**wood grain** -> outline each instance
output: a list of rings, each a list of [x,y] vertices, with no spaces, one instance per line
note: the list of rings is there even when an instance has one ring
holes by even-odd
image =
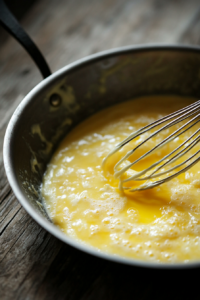
[[[7,124],[14,110],[23,98],[41,79],[39,72],[27,54],[11,37],[7,42],[0,47],[0,299],[73,299],[91,300],[106,299],[170,299],[184,299],[189,291],[191,299],[199,299],[198,292],[198,270],[178,271],[171,272],[154,270],[147,270],[119,265],[90,256],[62,243],[48,233],[32,220],[16,199],[9,187],[3,166],[2,152],[3,140]],[[22,25],[32,37],[41,50],[54,71],[77,59],[105,49],[133,44],[154,43],[169,43],[200,44],[200,4],[198,0],[167,0],[127,0],[123,1],[113,0],[94,1],[90,0],[42,0],[37,2],[23,20]],[[181,285],[177,285],[177,278],[181,279]],[[192,286],[189,281],[189,277],[193,281]]]

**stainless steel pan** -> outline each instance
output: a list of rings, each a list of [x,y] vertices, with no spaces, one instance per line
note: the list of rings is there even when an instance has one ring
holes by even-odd
[[[48,67],[40,52],[19,26],[17,22],[10,14],[5,4],[0,0],[0,19],[5,28],[17,38],[33,58],[40,69],[45,79],[32,90],[22,101],[14,113],[8,125],[4,141],[4,161],[6,173],[11,187],[17,198],[33,219],[49,232],[64,242],[78,249],[102,258],[126,264],[145,267],[162,268],[183,268],[200,266],[200,261],[184,264],[158,264],[123,258],[99,252],[91,247],[83,245],[62,233],[49,219],[44,208],[40,192],[42,178],[52,154],[63,137],[77,124],[92,114],[108,106],[143,95],[168,94],[187,96],[200,97],[200,48],[196,47],[170,45],[166,46],[159,45],[145,46],[131,46],[103,52],[84,58],[68,65],[51,75]]]

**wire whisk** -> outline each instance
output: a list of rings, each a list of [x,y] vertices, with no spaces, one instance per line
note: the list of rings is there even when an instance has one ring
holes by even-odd
[[[131,134],[114,148],[104,159],[102,165],[104,166],[108,159],[111,156],[122,149],[126,145],[132,141],[153,130],[146,139],[144,139],[132,149],[125,154],[114,166],[114,177],[119,179],[119,188],[122,190],[127,190],[131,192],[149,189],[153,188],[166,182],[185,172],[197,163],[200,159],[199,154],[200,150],[198,150],[187,157],[187,155],[192,148],[199,143],[200,139],[200,133],[199,135],[200,128],[195,131],[179,145],[169,153],[148,167],[141,171],[134,171],[132,168],[134,165],[164,146],[184,134],[199,122],[200,122],[200,100],[194,103],[168,115],[136,131]],[[151,139],[159,135],[163,131],[183,121],[186,120],[183,124],[181,123],[180,126],[165,138],[154,147],[132,162],[128,161],[131,155]],[[135,187],[129,186],[126,183],[134,181],[145,181],[140,185]],[[175,165],[173,163],[185,155],[186,159]]]

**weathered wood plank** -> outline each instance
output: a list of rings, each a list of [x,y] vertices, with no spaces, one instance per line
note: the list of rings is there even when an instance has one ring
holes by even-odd
[[[80,299],[84,300],[97,299],[138,299],[161,298],[161,289],[165,291],[165,296],[169,298],[173,287],[177,299],[184,298],[184,292],[177,291],[175,282],[177,276],[172,273],[168,273],[171,278],[171,288],[166,289],[165,282],[163,282],[163,273],[121,266],[84,254],[62,243],[49,234],[31,219],[15,198],[8,185],[3,166],[2,155],[3,138],[7,124],[14,110],[23,98],[41,79],[39,72],[29,57],[19,45],[11,37],[0,49],[0,299]],[[187,43],[200,44],[199,36],[200,28],[199,16],[200,12],[200,4],[198,0],[172,0],[168,1],[158,0],[124,0],[83,1],[73,0],[42,0],[37,2],[30,12],[23,20],[22,24],[40,47],[50,65],[54,71],[79,58],[105,49],[139,43]],[[179,272],[178,276],[181,276],[183,285],[188,277]],[[190,274],[194,281],[198,276],[193,270]],[[194,292],[192,299],[198,299]],[[187,284],[188,290],[192,287]]]

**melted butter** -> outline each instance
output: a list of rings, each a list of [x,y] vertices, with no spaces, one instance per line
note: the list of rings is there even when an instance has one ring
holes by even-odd
[[[52,220],[63,232],[72,237],[108,253],[141,260],[159,262],[186,262],[200,258],[200,175],[199,164],[195,165],[187,172],[156,188],[139,192],[123,192],[118,189],[119,180],[113,177],[113,169],[115,164],[128,149],[132,147],[131,143],[121,152],[114,155],[109,159],[102,170],[101,165],[103,160],[114,147],[132,132],[149,123],[163,116],[192,103],[195,100],[177,97],[155,96],[157,97],[146,97],[122,103],[97,113],[76,127],[62,142],[55,153],[48,167],[43,181],[42,192],[47,210]],[[174,145],[170,143],[166,148],[159,150],[137,165],[132,171],[139,171],[168,153]],[[171,132],[169,131],[160,135],[145,145],[139,152],[134,154],[130,161],[135,159],[150,149]],[[190,135],[190,131],[175,141],[176,146]]]

